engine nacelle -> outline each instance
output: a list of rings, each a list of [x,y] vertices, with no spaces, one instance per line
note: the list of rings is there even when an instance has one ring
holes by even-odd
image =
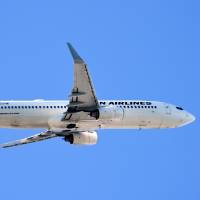
[[[70,143],[70,144],[81,145],[94,145],[96,144],[98,140],[98,136],[96,132],[94,131],[85,131],[83,132],[70,134],[70,135],[65,136],[64,140]]]
[[[90,114],[91,116],[97,118],[95,119],[104,120],[122,120],[124,115],[124,112],[122,108],[121,107],[113,106],[108,106],[104,107],[101,107],[95,111]]]

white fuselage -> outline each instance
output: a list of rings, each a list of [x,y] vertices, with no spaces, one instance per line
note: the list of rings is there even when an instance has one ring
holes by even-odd
[[[79,129],[83,130],[105,128],[173,128],[185,125],[193,121],[194,121],[194,116],[178,107],[174,106],[174,105],[161,102],[152,101],[134,100],[100,100],[99,102],[100,108],[112,107],[115,111],[120,109],[120,112],[116,113],[117,118],[101,118],[97,120],[89,118],[81,120],[74,122]],[[0,101],[0,127],[5,128],[43,128],[55,130],[58,129],[65,129],[70,122],[63,121],[62,119],[66,112],[69,101],[55,100],[56,101],[37,100],[32,101]]]

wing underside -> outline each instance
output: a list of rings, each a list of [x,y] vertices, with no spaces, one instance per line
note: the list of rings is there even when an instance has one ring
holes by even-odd
[[[45,140],[56,137],[58,136],[54,133],[50,131],[45,131],[47,132],[43,132],[29,137],[22,139],[7,143],[1,145],[2,148],[6,148],[16,146],[22,145],[30,143],[37,142]]]
[[[74,83],[72,91],[70,95],[69,94],[70,102],[69,100],[68,110],[64,118],[64,120],[70,120],[72,113],[74,113],[82,111],[90,111],[94,110],[98,107],[98,103],[95,92],[90,75],[88,70],[87,65],[84,61],[78,54],[72,46],[72,45],[68,43],[68,46],[74,61]]]

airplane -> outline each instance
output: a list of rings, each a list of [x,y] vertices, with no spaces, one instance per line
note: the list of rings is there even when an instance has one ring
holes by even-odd
[[[75,145],[93,145],[98,142],[97,129],[128,129],[173,128],[180,127],[191,123],[196,119],[193,115],[186,111],[182,107],[162,102],[142,100],[98,100],[95,91],[88,69],[87,65],[83,59],[79,55],[69,42],[67,44],[74,62],[74,84],[68,100],[46,100],[38,99],[31,101],[0,101],[0,128],[43,128],[47,131],[22,139],[0,145],[2,148],[6,148],[40,141],[61,136],[65,141]]]

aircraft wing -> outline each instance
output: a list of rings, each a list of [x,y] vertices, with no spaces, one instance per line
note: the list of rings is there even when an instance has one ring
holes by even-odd
[[[69,105],[68,106],[68,110],[64,118],[64,120],[68,120],[71,113],[82,111],[89,111],[94,110],[98,107],[98,103],[93,85],[89,73],[87,66],[87,65],[84,61],[78,54],[69,42],[68,46],[74,61],[74,83],[72,91],[69,97],[70,97]]]
[[[1,145],[2,148],[6,148],[15,146],[22,145],[30,143],[37,142],[48,139],[52,138],[57,137],[57,135],[51,131],[45,131],[47,132],[43,132],[29,137],[22,139],[7,143]]]

